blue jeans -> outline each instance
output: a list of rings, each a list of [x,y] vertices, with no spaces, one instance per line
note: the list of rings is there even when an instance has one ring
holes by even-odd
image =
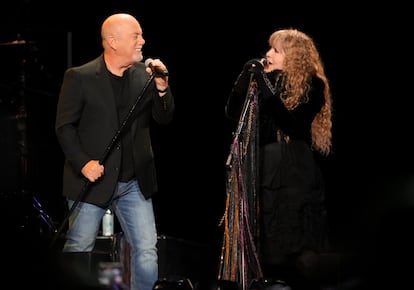
[[[151,290],[158,278],[158,265],[157,240],[157,234],[152,199],[145,199],[141,192],[136,179],[125,183],[118,183],[113,199],[110,206],[117,218],[121,227],[126,240],[130,244],[131,262],[131,272],[130,290]],[[69,228],[66,234],[66,241],[62,252],[89,252],[93,250],[97,235],[101,224],[102,218],[105,213],[106,209],[87,203],[79,202],[69,218]],[[74,200],[68,200],[69,209],[73,204]]]

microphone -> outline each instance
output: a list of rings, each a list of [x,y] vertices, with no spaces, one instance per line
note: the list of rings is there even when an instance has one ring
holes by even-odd
[[[169,75],[168,71],[166,69],[162,69],[158,66],[154,66],[152,63],[154,60],[151,58],[149,58],[145,60],[145,66],[151,68],[152,72],[156,75],[164,77]]]
[[[268,65],[267,59],[265,58],[261,58],[259,59],[258,58],[250,60],[245,64],[251,67],[255,67],[257,63],[259,63],[261,64],[259,65],[264,67]]]

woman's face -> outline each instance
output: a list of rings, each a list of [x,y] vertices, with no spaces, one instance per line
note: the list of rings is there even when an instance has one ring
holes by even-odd
[[[277,69],[282,71],[285,55],[285,54],[281,47],[277,45],[274,45],[276,46],[270,48],[266,53],[266,57],[267,63],[264,70],[266,72],[270,72]]]

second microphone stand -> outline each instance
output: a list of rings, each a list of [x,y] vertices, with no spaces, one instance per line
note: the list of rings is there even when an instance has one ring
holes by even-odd
[[[224,232],[218,279],[238,282],[242,290],[247,290],[252,281],[263,276],[259,259],[257,254],[255,240],[258,231],[257,220],[258,205],[256,190],[257,162],[258,158],[257,147],[258,134],[257,125],[258,117],[257,94],[257,84],[251,72],[249,85],[236,131],[235,131],[230,153],[227,159],[226,166],[228,170],[226,210],[225,209],[224,222],[225,228]]]

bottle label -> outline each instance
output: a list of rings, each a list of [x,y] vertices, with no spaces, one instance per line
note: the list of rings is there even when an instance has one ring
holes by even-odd
[[[112,236],[114,233],[114,216],[110,210],[107,210],[107,211],[103,217],[102,222],[102,235],[105,236]]]

